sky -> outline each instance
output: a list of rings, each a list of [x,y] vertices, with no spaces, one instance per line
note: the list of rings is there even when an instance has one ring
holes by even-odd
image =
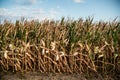
[[[11,20],[21,19],[19,18],[23,17],[27,19],[36,19],[40,20],[49,19],[60,19],[62,17],[69,17],[75,19],[82,18],[80,17],[85,18],[90,17],[88,16],[94,17],[94,20],[112,20],[116,18],[117,16],[120,20],[120,0],[0,0],[0,21],[3,21],[5,19],[13,21]]]

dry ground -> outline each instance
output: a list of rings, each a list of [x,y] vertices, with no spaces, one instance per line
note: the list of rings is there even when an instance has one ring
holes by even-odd
[[[82,74],[83,73],[79,74],[62,74],[58,73],[60,74],[56,73],[58,74],[49,73],[49,74],[46,73],[42,74],[44,73],[34,72],[20,73],[12,73],[8,72],[6,73],[0,72],[0,80],[119,80],[120,76],[119,74],[119,76],[117,75],[116,77],[112,76],[106,76],[103,78],[102,79],[94,75],[89,75],[89,78],[88,75]]]

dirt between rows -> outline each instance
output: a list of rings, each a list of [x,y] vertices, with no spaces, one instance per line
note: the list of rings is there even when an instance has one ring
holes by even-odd
[[[82,73],[80,74],[65,74],[61,73],[63,74],[57,73],[56,74],[50,73],[45,73],[33,72],[19,73],[13,73],[9,72],[5,73],[6,72],[0,72],[0,80],[119,80],[120,76],[117,77],[119,78],[114,78],[111,76],[107,76],[103,78],[101,78],[97,76],[93,75],[89,75],[89,76]]]

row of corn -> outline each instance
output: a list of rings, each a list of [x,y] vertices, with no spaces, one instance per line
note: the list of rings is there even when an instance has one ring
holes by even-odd
[[[86,18],[88,19],[84,20],[81,18],[77,20],[69,19],[62,18],[62,19],[58,21],[52,20],[45,20],[40,22],[35,20],[30,21],[24,20],[26,21],[16,21],[16,23],[5,22],[2,24],[0,24],[0,70],[5,71],[21,71],[19,72],[26,71],[39,71],[43,73],[51,72],[56,73],[76,73],[87,72],[92,71],[96,73],[100,72],[101,73],[112,73],[118,71],[120,71],[120,23],[119,21],[105,22],[101,21],[97,22],[93,22],[93,18]]]

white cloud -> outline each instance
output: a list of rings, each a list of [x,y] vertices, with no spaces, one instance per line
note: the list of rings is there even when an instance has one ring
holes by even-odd
[[[63,16],[65,12],[64,9],[60,8],[60,5],[59,7],[57,6],[58,7],[49,9],[48,14],[48,18],[51,19],[57,19],[62,17],[60,16]]]
[[[36,4],[37,0],[23,0],[22,4],[25,5],[27,5]]]
[[[74,0],[75,3],[83,3],[85,1],[83,0]]]
[[[38,0],[28,0],[30,3],[35,4],[37,1]]]
[[[27,5],[36,4],[38,1],[39,0],[12,0],[14,1],[18,4]],[[42,0],[39,1],[40,2],[42,3]]]
[[[59,12],[53,8],[52,7],[49,11],[50,14],[55,15],[59,14]]]
[[[0,8],[0,15],[3,14],[5,13],[3,12],[7,12],[7,9],[5,8]]]
[[[47,18],[48,19],[57,19],[59,16],[60,18],[63,13],[63,10],[59,8],[60,9],[56,8],[51,8],[47,10],[45,10],[42,8],[31,8],[23,6],[19,7],[13,8],[12,9],[0,8],[0,16],[5,17],[5,19],[9,18],[9,20],[12,19],[16,20],[14,19],[21,19],[19,18],[24,17],[28,19],[35,19],[42,20]]]
[[[8,9],[4,8],[0,8],[0,15],[1,15],[5,16],[9,14],[9,13]]]
[[[0,13],[7,10],[6,8],[0,8]]]

